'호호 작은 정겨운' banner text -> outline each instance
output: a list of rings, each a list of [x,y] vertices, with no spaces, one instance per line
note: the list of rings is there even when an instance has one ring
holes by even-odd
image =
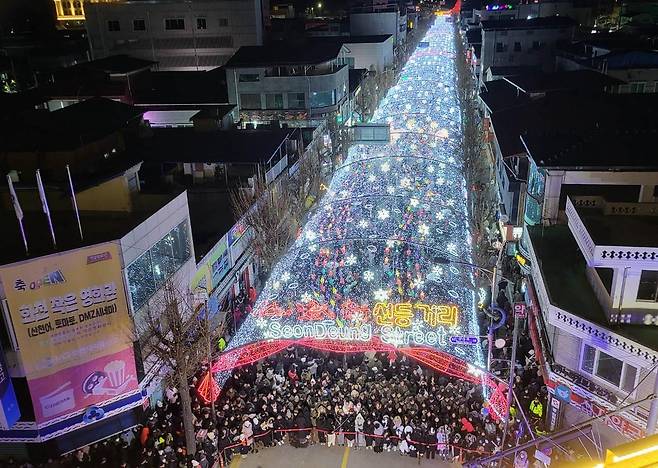
[[[111,398],[138,390],[138,385],[132,341],[133,337],[132,321],[129,315],[122,274],[119,247],[112,242],[43,257],[2,267],[0,273],[8,303],[12,322],[34,409],[36,422],[41,426],[67,415],[82,411],[92,405],[98,405]]]

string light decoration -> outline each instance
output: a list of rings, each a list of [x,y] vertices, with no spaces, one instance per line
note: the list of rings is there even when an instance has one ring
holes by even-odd
[[[497,398],[501,389],[484,374],[468,371],[485,367],[481,346],[464,345],[467,340],[448,340],[450,336],[481,336],[478,322],[473,271],[463,264],[471,262],[471,242],[467,204],[467,190],[460,157],[461,125],[457,92],[453,24],[444,17],[438,17],[402,70],[397,84],[390,89],[375,113],[372,122],[390,124],[391,142],[386,145],[352,145],[343,166],[338,167],[323,199],[321,208],[312,214],[292,247],[276,264],[252,311],[213,367],[216,383],[221,388],[234,367],[251,363],[282,350],[292,344],[337,352],[398,351],[437,371],[483,384],[485,396]],[[212,399],[214,385],[203,381],[203,398]],[[455,314],[449,321],[435,318],[448,311]],[[457,260],[460,264],[439,266],[447,259]],[[499,405],[492,405],[495,414]]]

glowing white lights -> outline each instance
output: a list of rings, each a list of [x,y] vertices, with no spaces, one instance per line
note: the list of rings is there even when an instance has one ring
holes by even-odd
[[[367,270],[363,272],[363,279],[368,282],[372,281],[374,278],[374,273],[371,271]]]
[[[421,224],[420,226],[419,224],[418,230],[421,235],[425,236],[429,234],[430,228],[425,224]]]
[[[357,262],[357,257],[354,255],[349,255],[346,259],[345,261],[346,265],[351,266],[355,265]]]
[[[312,296],[310,293],[306,292],[302,294],[300,298],[301,302],[306,303],[310,302],[312,300]]]
[[[373,296],[374,300],[378,301],[379,302],[384,302],[388,300],[390,294],[389,290],[381,289],[382,288],[379,289],[374,291]]]
[[[382,164],[381,165],[380,167],[382,172],[388,172],[390,169],[390,164],[387,162],[386,162]]]
[[[389,210],[385,209],[380,209],[377,214],[377,216],[381,221],[385,220],[389,218],[390,214]]]
[[[411,207],[417,207],[419,204],[419,200],[414,198],[412,198],[409,203]]]

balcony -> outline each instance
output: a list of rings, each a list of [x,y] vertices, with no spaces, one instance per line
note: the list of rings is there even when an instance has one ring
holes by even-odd
[[[658,230],[658,203],[620,203],[608,202],[601,197],[574,197],[567,200],[566,212],[569,227],[589,266],[596,267],[625,267],[630,266],[642,269],[658,269],[658,241],[654,235]]]

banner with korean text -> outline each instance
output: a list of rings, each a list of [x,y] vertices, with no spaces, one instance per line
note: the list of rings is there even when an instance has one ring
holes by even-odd
[[[133,335],[132,322],[128,312],[118,246],[112,242],[1,267],[0,272],[31,396],[37,423],[43,425],[91,406],[137,390],[138,386],[132,342]]]

